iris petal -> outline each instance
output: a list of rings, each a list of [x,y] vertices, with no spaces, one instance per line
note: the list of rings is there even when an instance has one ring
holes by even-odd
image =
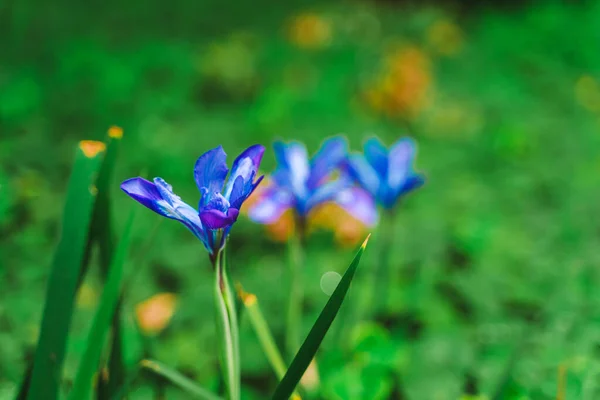
[[[228,170],[226,162],[226,154],[221,145],[201,155],[197,160],[194,169],[194,175],[198,189],[207,188],[209,193],[220,192],[222,189]]]
[[[150,209],[164,216],[167,216],[162,207],[157,206],[157,202],[162,200],[161,194],[153,183],[141,177],[134,178],[131,178],[123,182],[120,187],[123,191],[135,200]]]
[[[125,180],[121,185],[121,189],[131,197],[143,205],[157,213],[168,218],[180,221],[196,236],[204,242],[206,241],[205,233],[196,210],[181,200],[178,196],[174,194],[170,185],[161,178],[155,178],[153,183],[140,177]]]
[[[379,139],[374,137],[367,140],[364,145],[364,150],[365,158],[374,169],[382,180],[386,179],[388,172],[388,154],[387,150],[384,146]]]
[[[277,142],[274,145],[274,149],[279,166],[288,172],[287,178],[292,189],[296,196],[301,198],[305,196],[307,191],[306,183],[310,174],[310,170],[307,151],[303,144],[296,142],[292,142],[288,144]]]
[[[351,155],[349,159],[349,171],[362,187],[369,191],[373,196],[377,195],[379,188],[382,183],[379,176],[375,170],[366,160],[362,155],[355,154],[357,155]]]
[[[338,193],[335,197],[334,201],[354,217],[366,225],[371,226],[375,225],[378,221],[378,215],[376,203],[370,193],[358,187],[352,187]]]
[[[398,189],[397,196],[403,195],[424,185],[425,181],[425,177],[420,174],[411,174],[405,181],[403,185]]]
[[[392,191],[398,191],[411,172],[412,166],[411,167],[415,152],[415,146],[413,141],[408,138],[401,139],[390,148],[388,160],[388,172],[387,181],[388,185]]]
[[[335,198],[337,194],[347,188],[351,185],[351,181],[343,176],[342,178],[334,180],[321,185],[316,190],[308,199],[304,205],[304,209],[298,211],[301,211],[301,215],[305,215],[313,208],[318,205],[331,200]]]
[[[232,225],[237,219],[239,214],[239,210],[231,208],[226,212],[215,209],[210,209],[201,211],[199,215],[201,221],[206,228],[212,230],[226,228]]]
[[[240,154],[233,162],[229,179],[224,189],[224,196],[230,199],[233,186],[238,177],[241,176],[249,191],[252,184],[252,180],[256,174],[265,150],[264,146],[260,145],[255,145],[250,147]]]
[[[308,178],[307,185],[310,189],[316,188],[334,169],[338,167],[343,160],[347,157],[347,142],[343,137],[337,136],[326,140],[312,160],[311,165],[310,177]]]
[[[249,208],[248,215],[253,221],[264,224],[271,224],[278,220],[283,214],[287,210],[292,207],[293,201],[293,197],[286,191],[276,186],[272,186],[265,190],[258,201]]]

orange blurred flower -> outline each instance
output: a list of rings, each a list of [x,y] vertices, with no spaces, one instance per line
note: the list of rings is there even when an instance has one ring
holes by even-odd
[[[410,46],[392,52],[385,58],[383,72],[364,93],[366,101],[372,109],[380,113],[391,117],[396,116],[411,117],[416,115],[426,105],[431,84],[431,69],[429,57],[417,47]]]
[[[311,230],[323,229],[332,231],[338,244],[345,247],[352,247],[357,245],[363,239],[366,234],[367,228],[363,223],[355,218],[337,204],[331,202],[322,205],[316,209],[309,215],[308,224],[308,229]]]
[[[160,293],[136,305],[135,312],[138,325],[143,333],[151,335],[157,334],[167,327],[174,313],[177,300],[176,295],[171,293]]]
[[[330,22],[318,15],[313,13],[302,13],[293,18],[288,28],[288,39],[297,46],[302,48],[315,49],[322,48],[328,45],[331,41],[332,31]]]

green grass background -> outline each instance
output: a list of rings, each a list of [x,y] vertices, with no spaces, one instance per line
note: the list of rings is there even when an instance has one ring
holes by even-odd
[[[191,174],[197,156],[221,143],[231,158],[254,142],[266,144],[265,173],[275,165],[270,145],[275,138],[303,140],[312,152],[326,136],[344,132],[356,151],[368,134],[378,134],[387,144],[408,133],[419,142],[418,168],[428,175],[428,184],[405,200],[398,213],[388,311],[373,324],[352,327],[349,349],[326,337],[321,359],[321,384],[327,399],[407,398],[412,399],[457,399],[467,393],[491,396],[504,383],[514,398],[537,399],[556,398],[559,365],[565,366],[567,399],[600,398],[600,302],[595,290],[600,281],[600,201],[600,51],[600,3],[547,1],[516,7],[405,4],[401,2],[293,2],[142,1],[89,3],[60,0],[54,2],[10,1],[0,4],[0,270],[0,398],[9,398],[19,384],[28,359],[32,356],[75,143],[83,139],[102,139],[109,125],[123,126],[125,134],[116,173],[118,181],[139,174],[164,177],[192,205],[199,198]],[[177,312],[167,330],[144,344],[154,358],[180,369],[208,387],[215,387],[217,374],[210,271],[204,248],[182,226],[140,209],[134,230],[131,255],[125,271],[137,275],[123,305],[129,323],[127,356],[134,361],[143,349],[132,327],[133,305],[161,291],[178,293]],[[269,323],[281,340],[285,309],[285,246],[269,241],[262,228],[242,217],[233,231],[230,246],[233,278],[258,295]],[[429,102],[409,121],[381,116],[360,101],[360,93],[379,74],[391,47],[414,45],[432,62]],[[318,285],[322,273],[344,270],[354,251],[336,246],[330,233],[318,233],[309,240],[305,329],[306,333],[327,298]],[[243,379],[248,398],[265,398],[275,381],[247,323],[242,326]],[[332,42],[320,49],[305,49],[291,42],[285,33],[295,15],[309,11],[328,21]],[[86,282],[93,295],[80,303],[73,324],[65,375],[73,378],[101,287],[94,273]],[[432,26],[444,20],[462,31],[462,45],[455,55],[440,54],[427,38]],[[118,232],[134,203],[120,192],[115,181],[113,198]],[[376,231],[358,274],[363,273],[378,260]],[[144,381],[137,382],[133,398],[148,398],[153,389]],[[175,390],[168,398],[183,396]]]

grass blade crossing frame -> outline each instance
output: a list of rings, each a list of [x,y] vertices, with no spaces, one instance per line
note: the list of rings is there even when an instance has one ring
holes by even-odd
[[[369,237],[367,237],[360,248],[335,290],[326,304],[301,347],[292,362],[285,375],[276,389],[272,399],[275,400],[287,400],[293,393],[298,383],[314,357],[320,345],[337,314],[342,304],[354,276],[362,254],[367,244]]]
[[[106,334],[111,324],[112,319],[119,300],[123,272],[123,268],[130,242],[130,236],[134,213],[132,212],[127,222],[122,236],[118,245],[110,267],[98,309],[93,321],[88,337],[85,350],[79,367],[75,379],[73,388],[69,395],[69,399],[75,400],[88,398],[92,388],[94,375],[98,367],[103,347],[104,347]]]
[[[221,398],[207,390],[199,386],[188,378],[182,375],[178,372],[163,364],[153,360],[143,360],[140,365],[146,368],[158,375],[161,376],[178,387],[185,391],[192,396],[192,398],[203,400],[222,400]]]
[[[104,143],[92,141],[81,141],[77,150],[68,188],[62,225],[61,238],[56,251],[49,279],[39,338],[35,356],[32,378],[27,398],[33,400],[53,400],[57,399],[68,333],[73,311],[75,295],[83,259],[92,211],[96,194],[95,181],[105,149]]]

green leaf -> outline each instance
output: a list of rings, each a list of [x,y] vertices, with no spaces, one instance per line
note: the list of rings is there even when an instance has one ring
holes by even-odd
[[[298,383],[311,362],[338,312],[346,295],[355,273],[361,257],[367,244],[369,238],[368,236],[361,246],[337,287],[331,296],[295,357],[285,375],[276,389],[272,399],[275,400],[286,400],[292,395]]]
[[[114,253],[115,242],[113,234],[113,222],[111,208],[110,196],[113,185],[113,172],[116,164],[123,133],[121,128],[112,125],[107,132],[107,148],[105,157],[99,173],[97,185],[98,189],[98,195],[94,211],[89,245],[98,244],[101,275],[106,279]],[[121,342],[122,338],[121,308],[119,301],[113,314],[112,329],[112,342],[108,364],[108,382],[103,381],[98,385],[99,399],[108,398],[117,391],[118,387],[122,385],[126,372]]]
[[[94,211],[91,232],[92,239],[98,243],[100,251],[100,264],[105,277],[113,259],[113,256],[115,244],[112,232],[112,226],[110,196],[113,172],[115,167],[122,136],[122,129],[115,127],[110,127],[108,134],[106,154],[99,173],[97,181],[98,194]]]
[[[58,396],[58,391],[69,328],[72,316],[77,285],[80,274],[89,226],[96,193],[95,182],[105,148],[104,143],[92,141],[81,141],[77,150],[73,169],[68,187],[62,226],[61,238],[55,254],[49,279],[38,344],[35,355],[32,378],[27,399],[55,400]]]
[[[195,383],[175,370],[159,362],[152,360],[143,360],[140,365],[150,370],[156,374],[163,377],[167,380],[180,388],[192,396],[196,399],[207,400],[222,400],[221,398],[207,390],[199,386]]]
[[[69,395],[69,399],[75,400],[88,398],[92,388],[94,375],[98,367],[107,332],[111,324],[119,300],[123,271],[123,267],[130,244],[131,228],[133,224],[133,217],[134,213],[132,212],[126,224],[120,241],[117,248],[111,264],[98,309],[95,316],[88,336],[85,350],[79,367],[76,375],[73,388]]]

